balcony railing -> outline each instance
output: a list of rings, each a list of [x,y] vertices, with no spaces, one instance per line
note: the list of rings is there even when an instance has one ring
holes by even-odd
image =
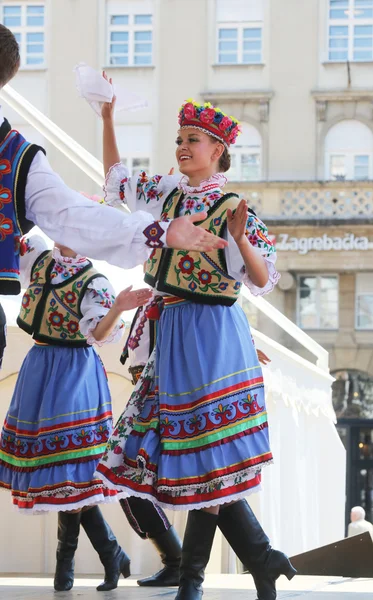
[[[238,193],[247,199],[251,207],[260,215],[265,218],[288,219],[354,219],[373,218],[373,187],[371,181],[334,181],[314,182],[285,181],[281,182],[250,182],[230,183],[229,189]]]

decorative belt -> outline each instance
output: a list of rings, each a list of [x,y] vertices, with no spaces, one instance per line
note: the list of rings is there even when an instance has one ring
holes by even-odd
[[[190,303],[190,301],[179,297],[173,296],[157,296],[156,299],[156,304],[148,309],[146,313],[147,318],[151,320],[159,320],[162,312],[164,309],[176,307],[180,305]]]

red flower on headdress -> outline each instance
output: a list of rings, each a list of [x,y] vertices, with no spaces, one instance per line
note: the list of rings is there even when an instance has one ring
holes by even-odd
[[[232,125],[232,120],[228,117],[226,116],[225,115],[219,124],[219,128],[221,131],[225,131],[226,130]]]
[[[209,124],[213,122],[214,121],[215,113],[214,109],[210,108],[206,108],[201,112],[200,116],[200,120],[204,123]]]
[[[195,118],[196,114],[196,111],[194,105],[190,102],[184,106],[184,113],[185,119],[189,120]]]
[[[234,144],[236,142],[238,135],[238,131],[235,129],[233,129],[229,136],[229,142],[230,144]]]

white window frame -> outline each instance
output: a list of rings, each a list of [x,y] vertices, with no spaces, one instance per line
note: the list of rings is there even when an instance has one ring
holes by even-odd
[[[37,70],[46,68],[46,4],[44,0],[40,0],[39,2],[24,2],[23,0],[19,0],[19,2],[8,2],[0,3],[0,22],[4,24],[4,8],[13,7],[21,7],[21,26],[8,27],[15,35],[19,34],[21,39],[19,44],[20,54],[20,69],[25,70]],[[43,62],[35,64],[27,64],[27,59],[28,55],[27,50],[27,33],[43,33],[44,37],[44,41],[39,43],[43,45]],[[44,7],[44,26],[31,26],[27,25],[27,7]]]
[[[308,272],[297,273],[296,298],[296,321],[298,326],[302,329],[306,331],[337,331],[339,328],[339,313],[340,305],[339,292],[340,288],[339,273],[330,273],[324,272],[320,273]],[[317,317],[318,323],[316,327],[312,328],[303,328],[301,323],[300,314],[300,305],[301,301],[300,294],[300,279],[303,277],[313,277],[317,279],[317,288],[319,293],[321,289],[320,281],[324,277],[333,277],[337,279],[337,296],[338,300],[337,317],[337,322],[336,327],[321,327],[320,322],[320,307],[317,306],[319,309],[317,313]],[[316,303],[317,305],[319,301],[317,297]]]
[[[136,67],[141,68],[154,66],[154,16],[153,12],[142,13],[140,12],[134,12],[129,10],[125,11],[125,6],[121,12],[114,10],[108,3],[107,14],[107,65],[111,68],[121,68]],[[111,63],[112,56],[111,49],[111,33],[116,32],[128,32],[128,65]],[[141,32],[151,32],[151,40],[143,43],[151,43],[151,62],[146,64],[141,64],[135,63],[135,55],[136,57],[135,46],[136,42],[135,38],[135,34]],[[128,24],[124,25],[112,25],[110,19],[115,16],[128,16]],[[135,16],[151,16],[152,24],[135,24]]]
[[[373,324],[372,327],[367,327],[359,326],[358,321],[358,301],[359,297],[366,296],[373,296],[373,290],[371,293],[369,292],[358,293],[357,286],[357,282],[355,282],[355,329],[358,331],[373,331]],[[366,274],[373,278],[373,272],[366,272]],[[364,273],[363,272],[359,272],[359,275]]]
[[[348,15],[342,19],[330,19],[330,11],[331,7],[330,0],[327,0],[327,53],[326,51],[327,58],[326,62],[362,62],[360,63],[369,62],[373,62],[373,31],[372,34],[372,54],[371,58],[359,59],[354,58],[354,38],[355,40],[354,30],[355,26],[359,25],[364,26],[364,25],[373,26],[373,18],[360,18],[355,15],[355,11],[360,10],[355,7],[355,0],[348,0]],[[330,52],[334,50],[334,51],[338,52],[338,48],[332,49],[330,47],[330,27],[334,26],[342,27],[343,26],[348,28],[348,38],[347,57],[342,59],[330,58]]]
[[[262,154],[260,145],[256,147],[244,146],[235,148],[233,145],[230,152],[231,158],[235,157],[237,162],[236,169],[237,175],[237,179],[233,179],[231,175],[229,178],[232,182],[239,182],[262,181]],[[257,179],[243,179],[242,174],[242,163],[241,159],[242,155],[259,155],[259,175]]]
[[[258,22],[248,22],[244,23],[226,22],[217,22],[216,45],[216,64],[224,66],[241,65],[263,65],[263,21]],[[237,43],[237,62],[220,62],[220,53],[219,49],[220,35],[220,30],[225,29],[238,30]],[[260,54],[260,62],[244,62],[244,29],[259,29],[261,33],[260,42],[261,40],[261,46],[260,51],[255,52],[255,54]]]
[[[121,157],[121,161],[127,168],[129,172],[130,177],[135,175],[135,173],[140,171],[139,167],[134,167],[133,164],[135,160],[148,160],[149,164],[146,170],[147,174],[152,173],[151,164],[151,158],[150,156],[140,155],[127,155],[123,154]]]
[[[327,176],[326,178],[327,180],[344,181],[367,181],[373,179],[373,158],[372,154],[365,152],[338,152],[327,152],[325,156],[325,171]],[[344,157],[345,161],[346,177],[339,179],[332,179],[331,168],[331,160],[333,156],[339,156]],[[355,176],[356,157],[368,156],[369,162],[369,168],[368,177],[365,179],[360,179]]]

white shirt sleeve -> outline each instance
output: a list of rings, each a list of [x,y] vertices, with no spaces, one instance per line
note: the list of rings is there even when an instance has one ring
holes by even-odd
[[[48,249],[46,242],[40,235],[33,235],[26,239],[22,242],[23,252],[20,256],[20,280],[22,288],[26,288],[29,286],[31,277],[31,271],[33,266],[38,258],[44,251]]]
[[[93,331],[101,320],[109,311],[115,300],[115,292],[109,281],[104,277],[97,277],[89,284],[81,303],[80,309],[83,316],[79,323],[81,333],[87,338],[87,342],[92,345],[97,343],[98,347],[108,343],[116,343],[123,335],[125,326],[124,322],[120,319],[109,336],[105,340],[97,341],[92,334]]]
[[[62,180],[51,168],[43,152],[38,152],[31,164],[28,174],[25,193],[26,217],[41,228],[52,240],[65,245],[82,255],[107,261],[112,264],[128,269],[144,263],[153,249],[146,245],[147,238],[144,232],[154,220],[147,212],[138,212],[133,215],[126,215],[121,212],[94,202],[67,187]],[[161,225],[165,232],[160,241],[165,242],[167,223]]]
[[[177,186],[180,180],[180,176],[170,175],[158,175],[150,176],[145,171],[139,172],[134,176],[130,176],[127,167],[122,163],[117,163],[111,167],[107,175],[104,188],[105,198],[105,203],[111,206],[116,206],[123,203],[126,203],[131,212],[140,211],[145,211],[151,214],[155,220],[159,219],[161,215],[164,202],[167,197]]]

